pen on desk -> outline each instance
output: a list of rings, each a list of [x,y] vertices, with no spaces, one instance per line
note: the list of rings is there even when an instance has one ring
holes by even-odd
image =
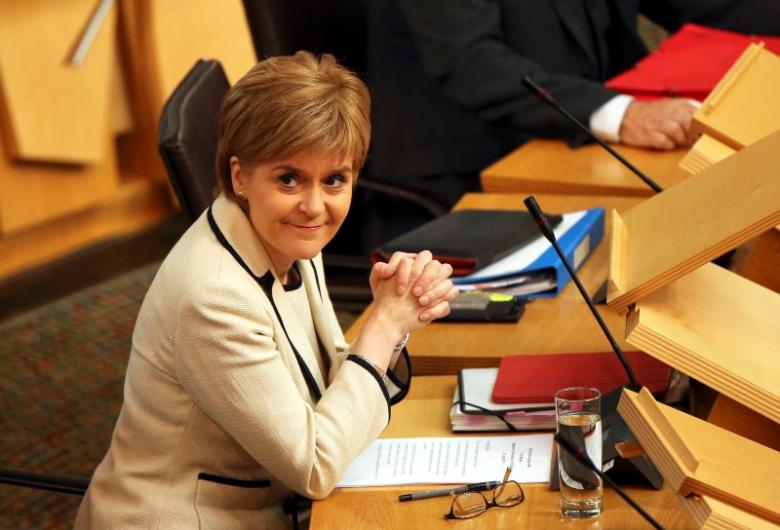
[[[483,482],[468,484],[460,487],[439,489],[435,490],[429,490],[400,495],[399,497],[399,501],[408,501],[449,495],[451,493],[464,493],[472,491],[484,491],[493,489],[502,483],[499,481],[486,481],[488,482]]]

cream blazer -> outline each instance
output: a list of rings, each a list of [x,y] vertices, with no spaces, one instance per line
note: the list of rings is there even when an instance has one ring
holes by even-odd
[[[321,257],[296,263],[306,288],[315,328],[330,369],[325,381],[298,316],[286,301],[283,287],[271,270],[270,262],[243,210],[221,195],[181,238],[163,262],[143,302],[134,331],[124,390],[124,401],[107,454],[95,471],[76,518],[76,529],[287,529],[290,517],[283,513],[281,502],[294,491],[316,500],[328,495],[348,465],[384,430],[390,418],[390,397],[378,374],[361,359],[350,355],[324,285]]]

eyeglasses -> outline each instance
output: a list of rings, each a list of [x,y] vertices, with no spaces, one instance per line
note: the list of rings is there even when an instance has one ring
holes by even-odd
[[[524,493],[522,488],[518,482],[508,480],[512,468],[508,467],[501,483],[492,490],[492,497],[490,501],[482,492],[467,492],[454,495],[449,513],[443,516],[447,519],[463,519],[472,518],[480,515],[492,507],[510,507],[518,505],[524,501]]]

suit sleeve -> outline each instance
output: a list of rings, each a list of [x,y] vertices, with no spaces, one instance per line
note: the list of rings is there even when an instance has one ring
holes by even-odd
[[[584,141],[584,134],[574,129],[567,120],[541,102],[522,87],[520,80],[527,75],[543,87],[580,121],[587,124],[591,113],[617,94],[599,83],[574,76],[547,72],[537,63],[511,49],[504,41],[501,25],[501,14],[499,4],[492,0],[464,0],[456,2],[452,0],[401,0],[402,9],[427,75],[437,83],[444,97],[472,111],[486,121],[501,121],[535,136],[563,137],[574,144]]]
[[[355,362],[344,362],[316,406],[302,398],[292,376],[291,369],[285,362],[275,343],[285,337],[275,337],[268,301],[259,291],[219,284],[199,286],[197,295],[182,307],[176,337],[176,372],[181,383],[198,407],[242,445],[257,462],[293,490],[312,498],[321,498],[328,495],[346,468],[382,431],[389,420],[388,399],[371,374]]]

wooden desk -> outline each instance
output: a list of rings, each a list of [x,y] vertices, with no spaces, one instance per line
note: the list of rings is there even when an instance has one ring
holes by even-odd
[[[447,521],[441,516],[449,511],[450,499],[445,497],[402,503],[397,500],[400,493],[429,488],[420,486],[347,489],[335,490],[326,500],[314,501],[310,526],[311,530],[386,529],[438,529],[514,528],[543,529],[557,528],[618,530],[650,528],[648,524],[608,487],[604,492],[604,512],[600,517],[590,520],[566,520],[560,515],[559,493],[549,491],[547,484],[523,485],[527,499],[519,506],[503,509],[494,508],[474,519],[461,521]],[[450,436],[448,413],[455,385],[455,376],[429,376],[415,378],[410,393],[404,401],[393,408],[392,420],[382,437]],[[666,528],[677,530],[692,529],[696,526],[681,506],[675,494],[667,489],[661,491],[639,488],[627,488],[630,495]]]
[[[610,346],[572,282],[555,298],[533,300],[527,306],[518,324],[470,324],[434,323],[413,334],[408,345],[415,375],[456,374],[460,368],[497,366],[503,356],[517,354],[540,354],[608,351]],[[605,237],[579,270],[583,285],[593,295],[607,278],[612,207],[622,212],[643,199],[637,197],[546,195],[536,195],[537,201],[546,212],[555,213],[568,212],[602,205],[607,210]],[[456,209],[524,209],[523,196],[514,194],[467,194],[456,204]],[[625,320],[603,305],[600,309],[607,325],[622,347],[627,350],[633,349],[623,340]],[[348,341],[354,340],[365,317],[365,312],[347,332]]]
[[[561,140],[531,140],[482,171],[480,176],[484,192],[554,193],[631,196],[647,197],[656,193],[598,144],[587,145],[572,150]],[[689,175],[677,165],[688,150],[658,151],[615,145],[615,149],[636,167],[665,189]]]

